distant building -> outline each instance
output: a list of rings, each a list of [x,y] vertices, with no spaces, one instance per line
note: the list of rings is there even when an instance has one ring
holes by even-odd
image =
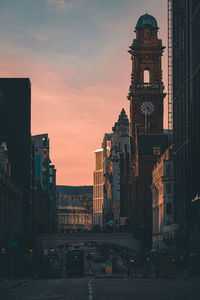
[[[104,195],[104,183],[103,160],[103,148],[102,148],[95,151],[95,168],[94,175],[93,194],[93,224],[95,225],[99,225],[101,228],[103,225],[103,215]]]
[[[57,214],[59,230],[63,230],[65,233],[70,232],[87,230],[91,230],[92,225],[93,199],[93,186],[65,186],[57,185],[57,190],[59,194],[59,201],[57,209]],[[64,214],[61,214],[60,205],[68,206],[62,209],[66,209],[65,210]]]
[[[35,170],[35,178],[39,180],[41,184],[43,190],[49,193],[49,182],[50,170],[49,172],[50,164],[49,144],[49,141],[48,134],[41,134],[33,136],[32,135],[32,139],[34,144],[34,150]]]
[[[53,231],[57,231],[56,214],[57,197],[56,182],[56,170],[54,165],[50,165],[49,168],[49,194],[50,198],[49,209],[50,216],[51,232]]]
[[[87,194],[85,195],[81,195],[77,198],[86,209],[88,212],[89,213],[92,215],[93,213],[93,194]],[[76,197],[75,198],[76,200]]]
[[[80,201],[83,206],[87,209],[88,213],[91,213],[92,215],[93,209],[93,186],[66,186],[58,185],[56,186],[58,193],[64,196],[68,196],[65,198],[67,198]]]
[[[48,210],[48,214],[49,232],[56,232],[56,202],[57,198],[56,187],[56,171],[55,166],[50,164],[49,141],[48,134],[41,134],[39,135],[32,136],[32,140],[34,145],[35,179],[37,192],[35,192],[35,196],[40,194],[40,197],[44,197],[44,191],[45,193],[45,199],[47,194],[49,198],[48,207],[45,209]],[[43,192],[39,191],[42,189]],[[46,202],[44,199],[44,204]],[[34,217],[37,219],[37,216]],[[35,212],[37,214],[36,209]]]
[[[123,108],[117,121],[112,129],[113,132],[112,137],[108,159],[107,166],[104,174],[105,180],[105,185],[104,192],[105,198],[105,202],[108,205],[104,207],[104,226],[108,228],[113,228],[114,231],[119,226],[119,222],[121,214],[120,210],[121,206],[121,202],[125,199],[122,198],[121,187],[122,176],[121,169],[121,163],[122,155],[125,150],[129,145],[129,121],[124,109]]]
[[[87,230],[91,230],[92,226],[92,214],[88,212],[86,208],[84,207],[80,201],[72,199],[71,200],[69,196],[60,195],[60,198],[58,204],[58,231],[67,234],[71,234],[77,232],[81,232]]]
[[[61,194],[66,195],[93,195],[93,186],[85,186],[87,185],[81,186],[73,186],[61,185],[57,185],[57,189]]]
[[[111,173],[112,171],[112,166],[109,161],[109,159],[113,142],[113,133],[105,133],[104,136],[102,144],[103,154],[103,215],[102,226],[106,227],[106,224],[110,222],[113,226],[113,211],[111,207],[112,206],[111,201],[112,203],[112,192],[111,185],[109,188],[107,185],[106,178],[105,176],[109,167]],[[108,181],[112,178],[110,176]]]
[[[23,242],[27,244],[31,238],[32,224],[32,204],[33,182],[33,171],[31,168],[32,164],[31,125],[31,84],[29,78],[0,78],[0,143],[5,142],[9,150],[9,159],[11,166],[11,178],[21,189],[23,194],[22,209],[22,217],[24,237]]]

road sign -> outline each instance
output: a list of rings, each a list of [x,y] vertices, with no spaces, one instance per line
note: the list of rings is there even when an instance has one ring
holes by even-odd
[[[18,247],[18,242],[16,241],[9,241],[9,245],[12,246],[16,247],[17,245]]]
[[[106,261],[105,264],[105,272],[107,276],[108,274],[108,276],[112,274],[112,262],[110,261]]]
[[[125,226],[127,221],[127,217],[120,217],[120,225]]]
[[[113,220],[109,220],[107,224],[109,225],[107,226],[111,226],[109,227],[113,226]]]

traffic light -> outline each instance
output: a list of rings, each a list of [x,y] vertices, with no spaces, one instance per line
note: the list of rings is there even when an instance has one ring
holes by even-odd
[[[55,251],[52,247],[49,252],[49,262],[52,263],[53,263],[55,256]]]
[[[105,271],[106,275],[111,275],[112,273],[112,262],[110,261],[106,261],[105,264]]]
[[[33,253],[33,249],[29,249],[28,251],[29,253],[29,257],[32,257]]]
[[[148,256],[146,259],[146,263],[150,263],[150,258]]]

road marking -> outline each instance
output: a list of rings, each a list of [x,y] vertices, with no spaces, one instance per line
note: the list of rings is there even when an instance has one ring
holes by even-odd
[[[90,279],[88,283],[88,287],[89,295],[88,300],[92,300],[93,298],[92,284],[93,279]]]

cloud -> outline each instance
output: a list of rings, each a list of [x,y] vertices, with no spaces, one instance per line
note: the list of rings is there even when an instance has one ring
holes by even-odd
[[[51,8],[62,11],[64,10],[66,10],[64,11],[69,10],[78,6],[79,6],[80,2],[81,1],[73,0],[47,0],[47,4],[49,8]]]

